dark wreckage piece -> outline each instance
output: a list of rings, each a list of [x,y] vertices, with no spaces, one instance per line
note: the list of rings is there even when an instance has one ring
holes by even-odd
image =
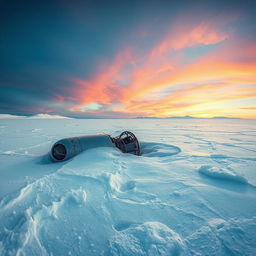
[[[116,147],[124,153],[130,153],[136,155],[140,155],[140,146],[137,138],[133,133],[128,131],[123,131],[119,136],[115,137],[111,137],[110,135],[106,134],[91,135],[75,137],[67,138],[62,139],[56,142],[52,147],[50,154],[53,161],[64,161],[69,159],[73,157],[83,151],[94,148],[99,147]]]

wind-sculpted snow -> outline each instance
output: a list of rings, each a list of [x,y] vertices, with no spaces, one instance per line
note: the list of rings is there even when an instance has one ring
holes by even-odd
[[[195,232],[186,238],[185,243],[190,250],[192,255],[211,255],[215,256],[222,255],[237,255],[241,256],[246,255],[255,255],[255,250],[256,238],[254,233],[256,226],[256,218],[254,217],[251,219],[246,219],[242,218],[238,219],[229,219],[229,221],[224,221],[226,220],[218,218],[216,219],[210,219],[207,224],[201,227]]]
[[[164,255],[180,255],[185,252],[184,247],[183,239],[175,232],[163,224],[158,222],[147,222],[142,224],[133,224],[125,229],[121,230],[115,235],[110,239],[110,255],[120,256],[124,256],[128,255],[135,256],[147,255],[151,256]]]
[[[233,182],[235,182],[243,184],[248,184],[248,181],[242,176],[238,174],[234,173],[235,172],[231,170],[226,168],[220,168],[213,166],[201,166],[199,170],[200,173],[207,176],[211,178],[230,181]]]
[[[256,141],[255,122],[242,120],[229,124],[227,120],[156,120],[144,120],[146,128],[141,128],[139,120],[20,120],[5,120],[1,123],[0,172],[0,256],[15,255],[64,255],[151,255],[256,255],[256,187],[255,169],[256,163]],[[52,144],[62,137],[103,132],[131,130],[138,136],[141,145],[142,156],[121,153],[117,148],[97,148],[88,150],[65,162],[53,163],[47,154]]]
[[[141,143],[141,152],[142,156],[151,157],[166,157],[170,156],[175,155],[181,152],[181,149],[178,147],[177,146],[160,143],[152,143],[145,142]]]

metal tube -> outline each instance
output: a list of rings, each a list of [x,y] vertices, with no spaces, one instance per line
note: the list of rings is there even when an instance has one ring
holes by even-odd
[[[116,147],[114,143],[112,141],[110,136],[105,134],[101,134],[99,135],[94,135],[75,137],[62,139],[56,142],[53,146],[50,153],[51,157],[54,161],[63,161],[69,159],[83,151],[89,149],[97,147]]]

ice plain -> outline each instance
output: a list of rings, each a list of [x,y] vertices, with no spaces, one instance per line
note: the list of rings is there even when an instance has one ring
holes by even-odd
[[[64,255],[219,255],[256,255],[256,120],[222,119],[102,119],[0,119],[0,255]],[[65,162],[55,163],[50,161],[48,153],[53,143],[62,138],[100,133],[117,135],[126,129],[135,133],[141,143],[142,157],[121,153],[117,148],[97,148],[88,150]]]

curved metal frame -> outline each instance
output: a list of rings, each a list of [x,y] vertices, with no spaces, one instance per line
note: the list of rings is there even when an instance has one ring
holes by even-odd
[[[140,146],[138,140],[134,134],[132,132],[128,131],[124,131],[118,136],[114,138],[113,139],[116,146],[117,147],[124,153],[131,153],[136,155],[140,155]],[[133,148],[132,149],[128,149],[127,146],[129,144],[133,144]]]

